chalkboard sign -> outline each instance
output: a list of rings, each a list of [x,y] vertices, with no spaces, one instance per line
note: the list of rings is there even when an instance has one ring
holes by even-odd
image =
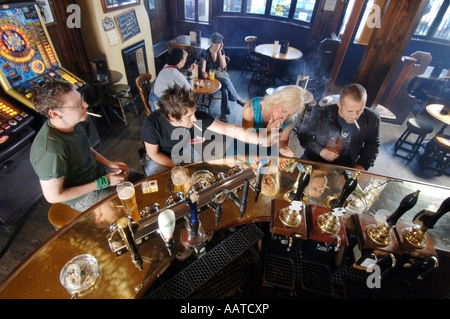
[[[135,10],[131,10],[115,17],[116,24],[118,25],[121,37],[123,42],[124,42],[136,35],[140,33],[140,30],[136,15]]]

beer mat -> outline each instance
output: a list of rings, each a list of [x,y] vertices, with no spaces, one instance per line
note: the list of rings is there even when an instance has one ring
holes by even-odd
[[[156,192],[158,191],[158,187],[157,180],[150,180],[152,181],[147,181],[142,183],[142,190],[143,194],[151,193]]]
[[[294,159],[290,159],[287,165],[285,166],[284,171],[291,173],[294,171],[297,166],[297,162]]]

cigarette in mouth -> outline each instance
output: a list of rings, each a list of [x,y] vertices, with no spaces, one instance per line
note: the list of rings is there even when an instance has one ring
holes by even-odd
[[[102,116],[102,115],[90,112],[86,112],[86,114],[97,117],[101,118]]]
[[[201,128],[197,125],[194,123],[193,125],[198,129],[201,131]]]
[[[280,123],[277,124],[279,125],[277,125],[279,133],[280,133],[284,130],[280,127]]]
[[[358,130],[359,132],[360,128],[360,127],[357,121],[355,119],[354,123]]]

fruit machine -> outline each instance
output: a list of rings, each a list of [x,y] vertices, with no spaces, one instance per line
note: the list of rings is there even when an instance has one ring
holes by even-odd
[[[16,223],[19,219],[42,195],[40,184],[38,178],[31,165],[29,155],[33,138],[36,134],[35,124],[41,120],[37,118],[37,111],[31,101],[30,88],[47,78],[54,77],[65,79],[70,82],[81,92],[88,86],[85,82],[62,67],[51,41],[37,5],[33,2],[23,2],[0,5],[0,84],[3,90],[0,95],[0,225],[8,227]]]
[[[87,83],[78,77],[62,67],[59,60],[40,14],[39,6],[33,2],[26,2],[20,3],[5,4],[0,6],[0,83],[6,93],[19,101],[25,105],[35,110],[35,108],[30,99],[31,97],[30,89],[36,84],[47,78],[54,77],[61,78],[70,82],[81,92],[88,87]]]
[[[35,135],[35,131],[30,125],[34,118],[30,113],[21,109],[14,104],[4,98],[0,97],[0,205],[0,224],[4,226],[10,226],[14,224],[32,204],[36,200],[42,195],[39,181],[30,163],[29,156],[32,140]]]

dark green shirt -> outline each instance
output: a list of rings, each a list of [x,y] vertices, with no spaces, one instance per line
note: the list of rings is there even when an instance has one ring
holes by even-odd
[[[106,173],[105,169],[102,165],[98,164],[93,154],[90,150],[89,138],[88,137],[89,125],[88,121],[77,124],[73,132],[68,133],[59,131],[51,126],[49,120],[47,120],[37,134],[32,145],[30,155],[30,160],[33,167],[40,180],[47,181],[51,179],[64,177],[64,188],[72,187],[89,183],[102,176]],[[69,205],[79,201],[84,195],[66,202],[65,203]]]

